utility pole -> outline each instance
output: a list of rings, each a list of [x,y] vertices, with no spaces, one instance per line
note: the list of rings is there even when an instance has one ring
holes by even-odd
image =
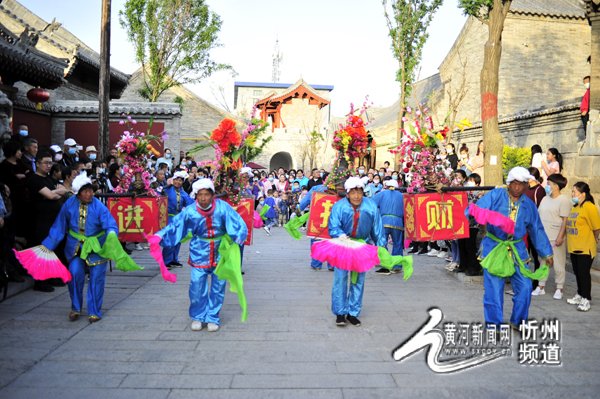
[[[110,52],[111,0],[102,0],[101,36],[100,69],[99,84],[99,138],[98,142],[99,150],[99,160],[105,160],[109,153],[109,112],[110,90]]]

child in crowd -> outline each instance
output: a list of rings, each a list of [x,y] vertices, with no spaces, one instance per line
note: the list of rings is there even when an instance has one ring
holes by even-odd
[[[279,221],[279,227],[288,222],[289,218],[289,203],[288,194],[284,192],[281,196],[280,200],[278,204],[279,216],[278,215]]]
[[[275,199],[273,196],[274,190],[270,189],[267,192],[267,197],[264,202],[264,205],[270,207],[265,214],[266,219],[265,226],[263,227],[269,236],[271,235],[271,229],[276,223],[276,218],[277,216]]]

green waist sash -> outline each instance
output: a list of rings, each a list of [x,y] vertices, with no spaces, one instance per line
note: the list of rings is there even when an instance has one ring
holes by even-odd
[[[70,235],[82,243],[80,254],[80,258],[86,260],[90,253],[95,253],[100,256],[107,259],[111,259],[115,261],[115,266],[118,270],[127,271],[142,270],[143,268],[137,265],[129,255],[124,251],[122,246],[118,239],[116,234],[108,234],[103,245],[100,245],[98,238],[104,236],[104,232],[91,236],[86,236],[69,229]]]
[[[511,277],[515,272],[515,260],[522,275],[533,280],[540,280],[546,278],[549,272],[548,266],[544,264],[537,270],[533,272],[528,269],[520,257],[515,244],[523,240],[522,239],[514,240],[502,240],[487,231],[486,236],[496,242],[497,244],[481,262],[482,267],[487,270],[490,274],[500,277]]]

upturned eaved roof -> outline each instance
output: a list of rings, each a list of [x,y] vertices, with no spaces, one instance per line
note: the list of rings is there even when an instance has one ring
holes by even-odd
[[[586,18],[585,5],[585,0],[512,0],[509,13],[522,15],[537,16],[562,18],[573,19],[582,19]]]
[[[33,48],[25,43],[0,23],[0,69],[5,84],[11,84],[17,81],[23,81],[33,86],[39,86],[51,89],[55,89],[64,83],[63,74],[69,62],[65,59],[61,59],[50,56]]]
[[[32,48],[51,56],[68,59],[68,62],[63,71],[64,78],[76,85],[83,85],[93,91],[98,90],[97,85],[100,67],[100,55],[63,27],[58,21],[47,22],[15,0],[0,0],[0,18],[8,30],[18,37],[24,32],[31,32],[36,38]],[[111,98],[118,98],[128,83],[129,75],[110,67],[110,84]]]

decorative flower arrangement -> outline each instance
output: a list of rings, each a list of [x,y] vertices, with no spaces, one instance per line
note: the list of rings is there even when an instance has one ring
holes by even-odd
[[[147,157],[155,150],[150,141],[159,139],[159,137],[135,130],[134,127],[138,122],[128,115],[125,120],[122,120],[118,123],[127,127],[116,146],[120,156],[123,157],[124,163],[123,170],[124,174],[121,178],[118,186],[114,188],[116,193],[127,193],[135,180],[136,174],[140,175],[143,186],[139,188],[147,192],[148,195],[154,196],[158,195],[155,190],[151,187],[152,175],[146,168],[147,162]],[[164,141],[168,137],[165,131],[160,139]]]
[[[349,113],[345,125],[340,124],[339,129],[334,132],[332,147],[349,162],[366,154],[368,143],[367,133],[363,117],[367,109],[366,101],[356,116],[353,104],[351,104]]]
[[[215,159],[202,162],[198,165],[205,166],[212,166],[215,173],[215,187],[222,192],[226,192],[233,203],[237,204],[241,198],[241,194],[238,170],[246,163],[257,157],[272,137],[264,138],[259,137],[266,131],[267,125],[264,121],[255,118],[256,108],[253,108],[250,120],[240,135],[236,127],[236,122],[227,118],[223,119],[211,133],[204,135],[205,142],[191,149],[192,154],[203,149],[213,147],[215,154]]]
[[[402,140],[400,145],[394,149],[390,150],[393,154],[399,153],[401,157],[402,169],[410,183],[407,189],[408,193],[423,192],[429,189],[434,189],[440,185],[449,185],[452,171],[448,161],[438,155],[438,148],[444,147],[449,128],[445,126],[439,130],[434,128],[432,117],[428,115],[428,110],[424,105],[413,111],[409,106],[407,110],[407,115],[404,119],[405,127],[402,132]]]

